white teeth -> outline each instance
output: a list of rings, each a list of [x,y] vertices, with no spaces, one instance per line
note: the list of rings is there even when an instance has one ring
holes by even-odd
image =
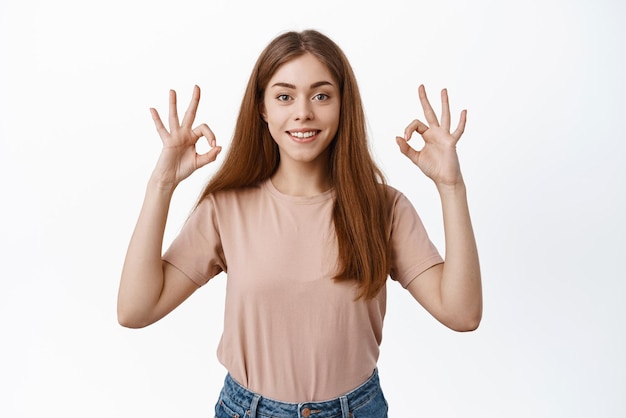
[[[308,138],[313,136],[318,132],[316,131],[311,131],[307,132],[290,132],[291,135],[295,137],[303,139],[304,138]]]

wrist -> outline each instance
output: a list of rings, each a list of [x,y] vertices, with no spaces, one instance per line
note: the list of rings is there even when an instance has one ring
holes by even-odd
[[[159,194],[171,196],[176,188],[177,184],[173,182],[164,180],[157,176],[153,174],[150,178],[148,182],[148,190],[155,192]]]
[[[440,194],[451,194],[466,193],[466,186],[462,177],[456,181],[452,183],[436,183],[436,187]]]

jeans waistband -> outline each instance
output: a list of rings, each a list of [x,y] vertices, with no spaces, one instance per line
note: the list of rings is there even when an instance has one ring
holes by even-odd
[[[350,412],[365,403],[381,390],[377,370],[374,371],[370,378],[365,382],[350,392],[331,400],[316,402],[290,403],[266,398],[247,389],[237,382],[228,374],[225,381],[222,393],[230,400],[246,410],[246,418],[277,417],[332,418],[348,418],[352,416]]]

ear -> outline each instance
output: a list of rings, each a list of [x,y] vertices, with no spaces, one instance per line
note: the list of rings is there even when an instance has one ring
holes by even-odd
[[[267,122],[267,117],[264,105],[263,103],[260,103],[258,107],[258,110],[260,115],[265,122]]]

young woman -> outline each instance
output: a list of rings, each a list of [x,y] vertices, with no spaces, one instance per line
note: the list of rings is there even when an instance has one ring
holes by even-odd
[[[206,186],[190,218],[164,255],[161,251],[168,210],[173,193],[178,184],[197,169],[215,160],[221,149],[207,124],[193,126],[201,91],[197,86],[181,123],[178,117],[175,91],[170,91],[169,130],[164,126],[156,110],[150,109],[164,148],[149,181],[143,206],[129,247],[121,278],[118,305],[119,322],[126,327],[142,327],[158,321],[219,272],[227,272],[227,284],[224,329],[217,356],[228,372],[216,409],[216,417],[270,416],[275,417],[386,417],[387,405],[380,387],[376,368],[386,305],[386,282],[388,275],[406,288],[434,317],[453,330],[468,331],[477,328],[483,311],[480,270],[463,181],[455,147],[465,128],[466,112],[462,111],[457,128],[451,133],[447,91],[441,92],[442,110],[440,121],[432,110],[422,85],[418,92],[427,123],[414,120],[396,140],[400,150],[434,181],[441,198],[445,233],[445,262],[432,244],[413,206],[398,190],[386,185],[368,150],[365,119],[356,80],[346,56],[334,42],[320,32],[310,31],[282,33],[265,48],[255,65],[246,90],[229,152],[220,168]],[[426,144],[418,152],[407,143],[415,131],[422,136]],[[202,136],[209,140],[211,150],[199,156],[194,146]]]

